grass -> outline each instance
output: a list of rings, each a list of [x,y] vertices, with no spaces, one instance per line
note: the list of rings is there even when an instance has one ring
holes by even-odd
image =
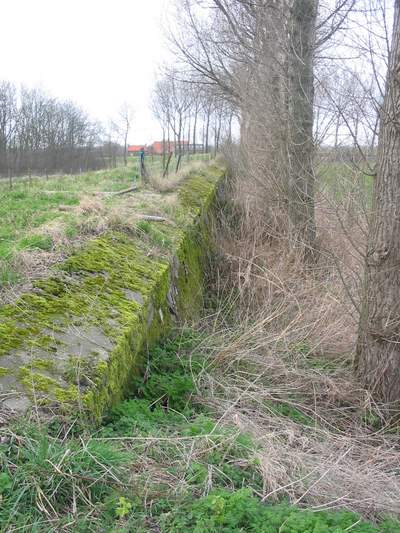
[[[359,203],[361,201],[370,207],[371,204],[374,178],[368,172],[364,172],[362,168],[354,167],[356,166],[343,162],[338,161],[336,162],[322,162],[316,167],[317,181],[317,190],[324,196],[332,196],[336,201],[343,202],[349,196],[356,196]]]
[[[55,176],[49,178],[15,179],[11,190],[7,181],[0,182],[0,288],[9,287],[30,277],[30,258],[38,263],[36,270],[42,273],[45,268],[46,256],[40,257],[41,252],[54,252],[55,260],[61,255],[67,254],[71,244],[91,235],[104,230],[104,218],[116,211],[116,207],[125,201],[124,197],[107,194],[126,189],[139,180],[139,174],[136,158],[131,158],[127,167],[121,167],[77,175]],[[162,157],[148,157],[147,164],[151,176],[157,176],[161,173]],[[169,245],[169,240],[156,229],[152,230],[149,225],[143,231],[150,230],[152,240],[163,247]],[[194,161],[204,160],[204,154],[182,159],[183,168]],[[144,210],[150,202],[142,202]],[[175,173],[172,165],[171,174]],[[165,184],[170,182],[164,178]],[[21,259],[21,253],[26,254]]]
[[[145,158],[145,162],[146,168],[150,175],[156,177],[161,177],[163,173],[163,160],[162,156],[154,155],[155,156],[147,155]],[[197,154],[191,154],[182,156],[180,166],[182,168],[195,162],[207,161],[211,158],[211,154],[204,154],[201,153]],[[170,161],[168,174],[174,176],[178,159],[174,154]],[[140,157],[130,157],[130,161],[134,168],[140,173]],[[166,161],[168,158],[166,155]]]
[[[387,519],[374,526],[349,511],[313,511],[291,505],[284,501],[263,503],[260,498],[265,485],[259,455],[259,447],[254,438],[233,424],[222,423],[213,410],[200,401],[201,395],[207,395],[204,377],[213,365],[215,349],[212,343],[205,343],[207,335],[191,330],[184,330],[150,352],[145,378],[136,379],[136,395],[115,407],[105,418],[101,427],[82,426],[80,420],[70,421],[54,417],[46,421],[20,420],[13,423],[3,434],[0,446],[0,531],[44,532],[70,530],[81,532],[136,532],[158,531],[167,533],[184,532],[338,533],[351,530],[357,533],[395,533],[400,530],[400,523]]]
[[[19,252],[30,250],[50,251],[54,244],[51,237],[47,232],[46,226],[55,222],[64,225],[66,238],[72,239],[77,236],[76,224],[76,217],[71,209],[78,206],[82,197],[99,192],[114,192],[128,187],[136,176],[131,168],[119,168],[108,171],[91,172],[82,175],[53,177],[47,180],[37,178],[30,181],[16,181],[11,190],[5,182],[0,185],[0,286],[17,281],[21,277],[14,265]]]

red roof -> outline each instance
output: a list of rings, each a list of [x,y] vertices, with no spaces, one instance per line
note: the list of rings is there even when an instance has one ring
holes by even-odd
[[[145,147],[142,145],[131,145],[129,146],[128,147],[128,153],[134,153],[139,152]]]
[[[164,149],[164,145],[165,145],[165,151],[168,152],[168,146],[172,151],[176,147],[178,147],[179,143],[177,142],[171,141],[168,143],[167,139],[164,144],[163,141],[157,141],[153,142],[152,147],[154,153],[157,154],[162,154]],[[181,145],[188,145],[189,141],[185,140],[181,140]]]
[[[154,153],[158,154],[162,154],[163,152],[163,142],[161,141],[155,141],[152,146]],[[166,150],[168,150],[168,147],[166,143]]]

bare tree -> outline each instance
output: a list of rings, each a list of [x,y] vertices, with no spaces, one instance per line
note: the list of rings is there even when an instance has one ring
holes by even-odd
[[[288,64],[288,113],[289,117],[288,124],[289,135],[288,142],[289,164],[289,219],[292,226],[290,235],[305,246],[307,255],[312,255],[316,233],[314,206],[313,126],[314,96],[314,57],[316,37],[315,38],[318,0],[294,0],[292,7],[290,20]]]
[[[399,237],[400,233],[400,95],[399,73],[400,69],[400,1],[396,0],[394,26],[385,97],[381,117],[377,162],[377,171],[374,188],[373,211],[369,234],[365,265],[365,273],[357,352],[355,364],[356,371],[364,386],[370,389],[377,399],[397,405],[400,401],[400,245]]]
[[[121,137],[123,142],[124,152],[124,165],[127,166],[127,157],[128,139],[129,133],[131,128],[134,115],[133,108],[125,101],[119,108],[117,121],[115,124],[115,129]]]
[[[89,118],[87,114],[74,103],[67,101],[61,101],[48,95],[42,90],[22,87],[19,91],[13,84],[7,82],[0,82],[0,172],[4,175],[11,173],[16,175],[34,170],[38,172],[51,171],[63,171],[68,172],[91,168],[100,168],[104,164],[100,148],[101,141],[100,137],[101,129],[100,125]]]

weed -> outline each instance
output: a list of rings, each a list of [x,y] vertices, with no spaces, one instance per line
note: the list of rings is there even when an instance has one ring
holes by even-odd
[[[112,487],[121,483],[126,476],[123,466],[129,462],[129,454],[115,446],[85,438],[55,439],[46,434],[45,428],[29,424],[16,428],[7,444],[1,444],[0,459],[2,474],[2,493],[3,499],[0,511],[0,529],[5,532],[9,526],[27,527],[43,520],[43,514],[48,517],[62,516],[66,509],[75,506],[79,509],[102,499],[111,493]]]
[[[118,505],[115,510],[115,513],[118,518],[123,518],[131,512],[132,508],[132,503],[124,497],[120,497],[118,501]]]
[[[224,490],[216,491],[194,502],[187,502],[183,505],[174,509],[172,513],[164,515],[161,520],[162,526],[162,531],[174,533],[183,532],[210,533],[234,532],[275,533],[338,533],[350,530],[355,533],[393,533],[400,531],[400,525],[388,520],[382,523],[377,527],[361,520],[359,516],[350,512],[306,511],[286,504],[272,505],[264,505],[258,499],[254,497],[249,489],[241,489],[235,492],[228,492]]]
[[[44,235],[28,235],[18,241],[17,246],[17,250],[24,250],[28,249],[35,250],[33,249],[43,250],[47,251],[52,249],[53,243],[51,236]]]

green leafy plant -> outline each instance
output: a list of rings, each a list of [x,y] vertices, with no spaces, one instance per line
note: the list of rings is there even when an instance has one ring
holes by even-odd
[[[208,533],[234,532],[271,533],[340,533],[350,530],[355,533],[400,532],[400,524],[390,520],[381,523],[379,527],[361,520],[359,516],[353,513],[344,511],[338,512],[321,511],[317,512],[303,510],[287,504],[269,505],[264,504],[254,497],[249,489],[241,489],[234,492],[230,492],[222,490],[216,491],[196,501],[188,502],[161,518],[162,531],[172,533],[185,532]]]
[[[115,510],[115,513],[118,518],[123,518],[131,512],[132,508],[132,503],[124,497],[120,497],[118,501],[118,505]]]

